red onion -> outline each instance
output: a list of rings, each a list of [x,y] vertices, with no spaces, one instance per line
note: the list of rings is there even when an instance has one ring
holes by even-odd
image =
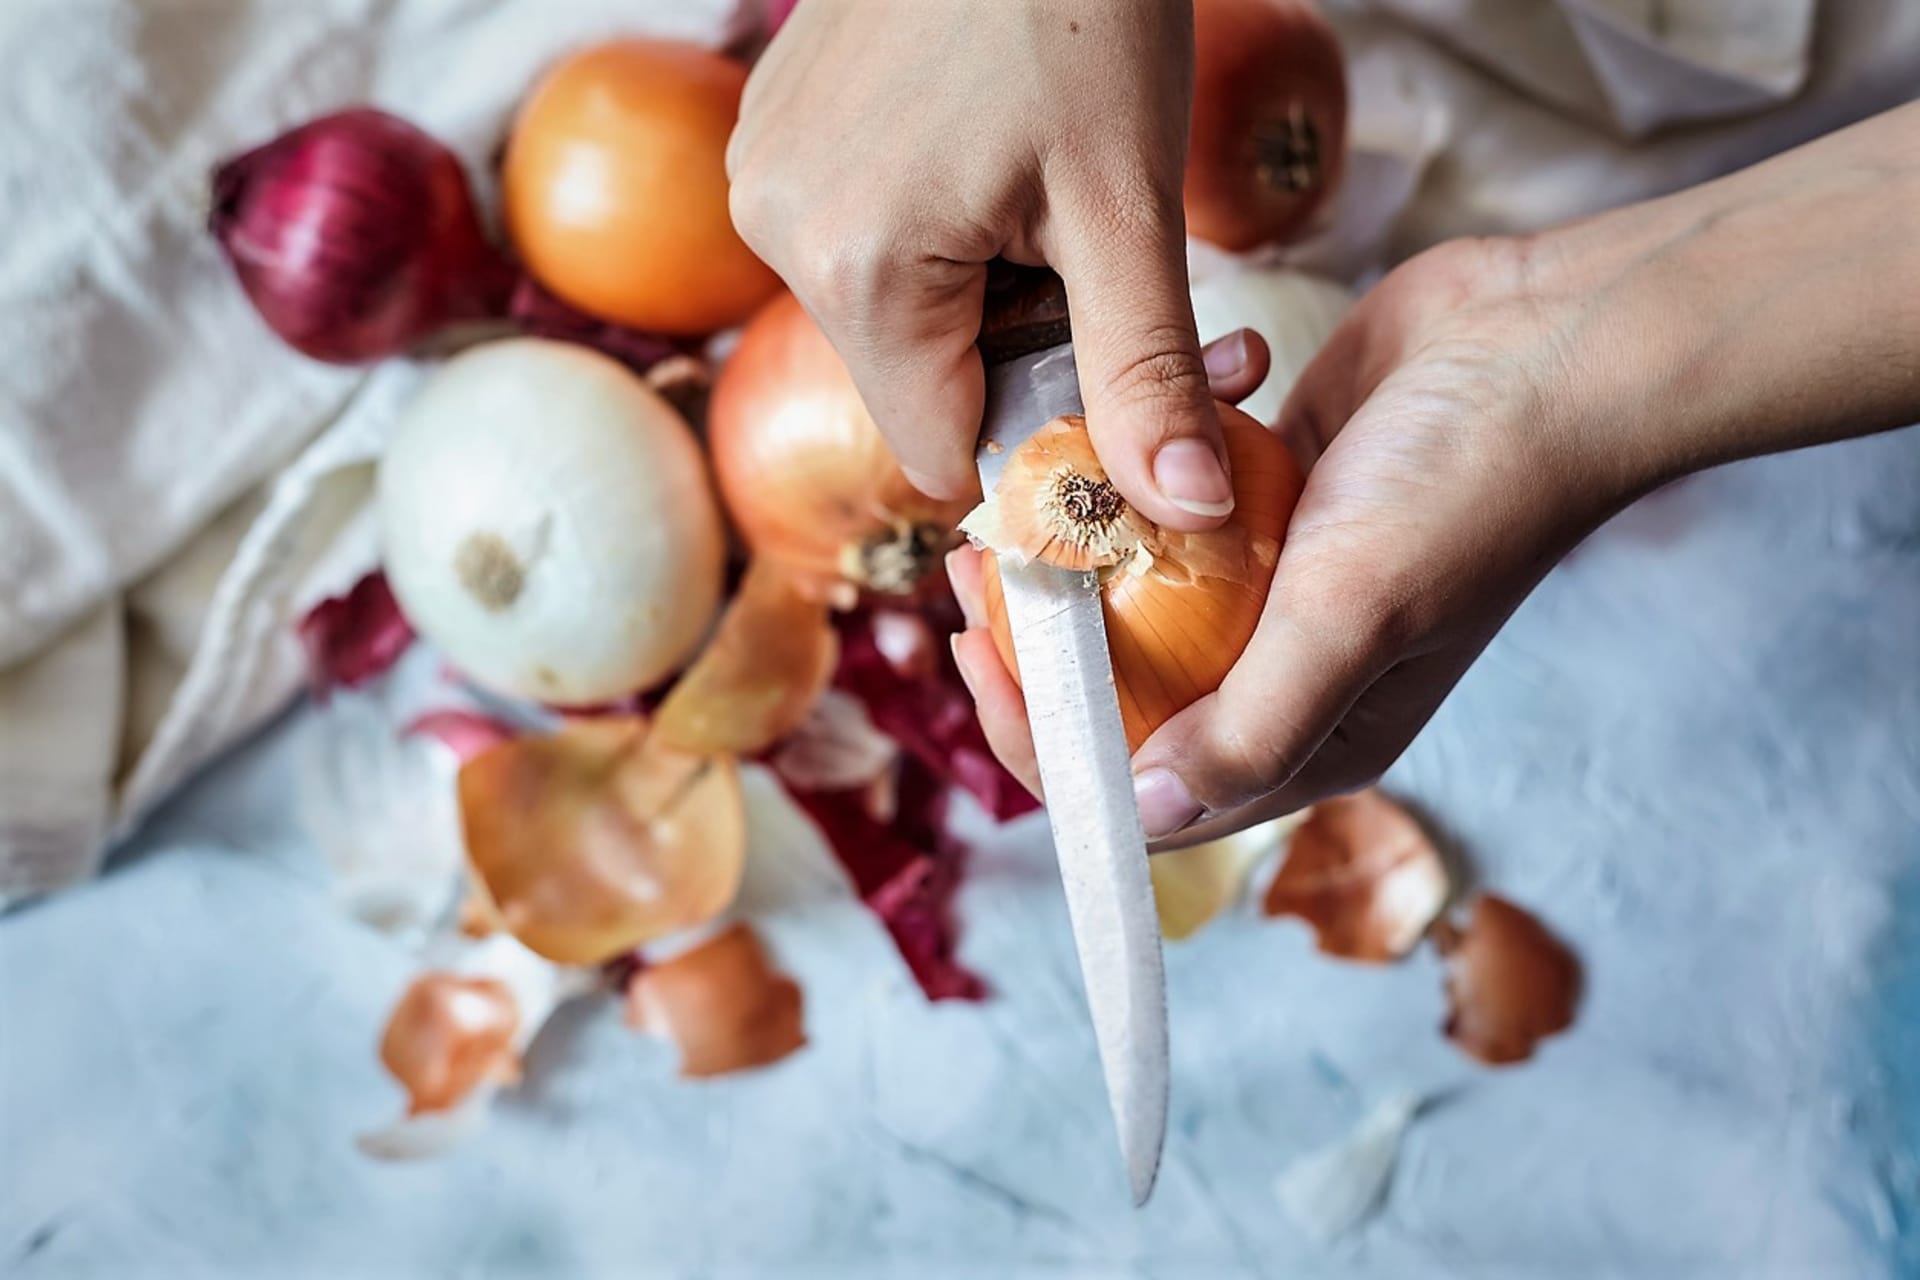
[[[320,118],[221,165],[213,174],[210,227],[260,315],[278,335],[307,356],[335,363],[358,363],[401,352],[449,324],[503,315],[514,275],[484,234],[459,158],[432,137],[398,117],[370,108],[355,108]]]

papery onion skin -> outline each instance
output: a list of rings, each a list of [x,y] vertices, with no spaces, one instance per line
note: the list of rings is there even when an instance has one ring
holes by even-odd
[[[511,339],[475,347],[448,362],[404,410],[379,468],[379,511],[389,579],[409,619],[463,674],[497,691],[557,705],[580,706],[611,702],[660,681],[692,656],[719,606],[725,559],[723,529],[698,446],[684,421],[633,373],[594,351],[539,339]]]
[[[1266,600],[1285,530],[1305,481],[1298,465],[1277,437],[1234,407],[1217,403],[1235,491],[1235,508],[1219,531],[1183,536],[1205,550],[1247,542],[1271,547],[1273,554],[1249,556],[1237,578],[1167,574],[1159,565],[1142,573],[1114,572],[1102,585],[1103,608],[1123,723],[1130,749],[1137,749],[1160,725],[1220,684],[1253,635]],[[995,553],[985,554],[984,581],[988,621],[1001,657],[1017,681],[1018,675]]]
[[[460,1103],[485,1081],[511,1082],[519,1068],[513,1046],[520,1023],[520,1011],[511,989],[501,980],[439,972],[423,974],[410,985],[391,1014],[380,1045],[381,1064],[409,1091],[409,1114],[448,1110]]]
[[[743,243],[730,221],[725,153],[747,74],[743,65],[695,44],[628,38],[578,52],[552,69],[527,99],[512,130],[503,173],[506,219],[515,251],[546,287],[575,306],[611,321],[663,334],[703,335],[740,323],[779,288],[778,277]]]
[[[447,325],[502,315],[513,283],[512,271],[484,233],[460,161],[448,148],[408,122],[370,107],[326,115],[220,165],[213,174],[209,230],[229,260],[246,294],[269,327],[293,348],[317,360],[353,365],[401,353]]]
[[[1448,963],[1445,985],[1449,1008],[1444,1033],[1467,1054],[1490,1066],[1510,1065],[1528,1059],[1541,1039],[1564,1031],[1573,1024],[1583,985],[1581,965],[1573,952],[1528,911],[1497,895],[1484,892],[1473,901],[1464,929],[1445,921],[1434,928],[1435,942]]]
[[[840,647],[824,601],[800,589],[787,569],[770,560],[755,559],[705,650],[671,690],[657,712],[653,730],[667,744],[684,751],[749,756],[761,753],[800,724],[832,679]]]
[[[633,1028],[669,1037],[681,1048],[681,1077],[704,1078],[769,1065],[804,1047],[803,1000],[799,985],[774,968],[757,934],[745,923],[735,923],[713,938],[672,958],[639,966],[626,983],[626,1022]]]
[[[472,760],[460,771],[459,792],[469,860],[503,927],[534,953],[561,964],[598,965],[657,938],[710,921],[732,901],[742,876],[746,844],[745,803],[737,766],[727,757],[695,757],[654,744],[636,719],[573,721],[555,736],[512,740]]]
[[[1265,244],[1289,242],[1310,229],[1340,183],[1345,165],[1348,100],[1342,53],[1330,27],[1308,0],[1195,0],[1195,85],[1183,195],[1189,233],[1237,253]]]
[[[1433,841],[1409,812],[1375,786],[1320,802],[1292,834],[1285,858],[1265,894],[1263,909],[1270,916],[1290,915],[1302,919],[1314,930],[1317,948],[1326,955],[1359,962],[1384,963],[1401,959],[1423,938],[1451,893],[1450,877]]]
[[[902,594],[912,591],[938,563],[968,502],[940,502],[919,492],[907,481],[831,343],[791,294],[781,294],[757,313],[717,377],[708,409],[708,435],[720,491],[742,534],[757,554],[783,562],[824,585],[847,582],[858,588]]]

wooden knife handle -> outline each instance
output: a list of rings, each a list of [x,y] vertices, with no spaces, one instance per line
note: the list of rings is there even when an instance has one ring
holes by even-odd
[[[1049,268],[1019,266],[998,258],[989,264],[981,329],[978,344],[987,365],[999,364],[1070,341],[1071,334],[1064,282]]]

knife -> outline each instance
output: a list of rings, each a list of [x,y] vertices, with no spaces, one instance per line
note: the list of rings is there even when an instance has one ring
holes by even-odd
[[[999,569],[1040,775],[1111,1109],[1135,1205],[1143,1205],[1152,1191],[1164,1142],[1169,1086],[1169,1052],[1161,936],[1112,668],[1097,574],[1060,569],[1035,559],[1019,567],[1003,556]],[[1082,410],[1064,288],[1051,271],[992,264],[980,342],[986,374],[986,405],[977,459],[982,492],[990,496],[1009,455],[1053,417]]]

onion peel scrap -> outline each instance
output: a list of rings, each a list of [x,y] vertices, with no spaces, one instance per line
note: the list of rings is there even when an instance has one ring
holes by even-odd
[[[746,840],[745,804],[737,767],[729,757],[689,755],[661,743],[636,719],[572,721],[552,736],[524,737],[502,744],[464,765],[459,778],[460,803],[470,865],[504,928],[537,954],[562,964],[594,964],[669,933],[715,918],[733,898],[743,874]]]
[[[1338,958],[1377,963],[1400,959],[1417,944],[1446,902],[1450,889],[1447,871],[1432,841],[1409,814],[1376,787],[1320,803],[1291,835],[1286,856],[1265,895],[1264,910],[1270,916],[1295,915],[1313,927],[1319,951]]]
[[[450,1110],[468,1098],[483,1083],[513,1084],[519,1078],[519,1060],[514,1045],[522,1017],[509,985],[494,978],[431,971],[415,979],[394,1008],[380,1042],[380,1061],[408,1092],[408,1115]]]
[[[345,595],[325,599],[309,610],[297,624],[297,634],[306,655],[310,688],[315,698],[324,701],[332,688],[359,688],[386,672],[411,647],[415,634],[382,572],[377,570],[362,577]]]
[[[789,571],[769,559],[754,560],[706,649],[666,696],[657,713],[655,732],[663,743],[686,752],[752,755],[765,750],[800,724],[833,677],[839,646],[825,603],[802,588]]]
[[[402,731],[402,737],[429,737],[448,749],[463,764],[517,735],[517,730],[504,722],[478,712],[459,709],[445,709],[423,713],[407,724]]]
[[[1483,893],[1474,900],[1464,928],[1443,921],[1434,930],[1435,945],[1447,961],[1446,990],[1450,1011],[1443,1031],[1463,1052],[1487,1065],[1505,1065],[1527,1060],[1540,1040],[1567,1029],[1573,1022],[1582,987],[1581,966],[1575,954],[1530,913],[1498,895]]]
[[[796,983],[772,967],[762,942],[748,924],[735,923],[714,937],[678,955],[634,969],[625,987],[626,1021],[631,1027],[673,1040],[681,1051],[680,1075],[689,1078],[707,1077],[769,1065],[805,1046],[802,992]]]
[[[911,755],[902,759],[889,811],[876,816],[872,788],[793,792],[794,799],[819,828],[865,904],[884,924],[909,970],[929,1000],[980,1000],[987,994],[984,982],[956,959],[957,932],[950,908],[964,869],[968,848],[947,830],[950,791],[944,781]]]
[[[1182,941],[1192,936],[1240,897],[1250,873],[1262,860],[1279,849],[1288,832],[1305,819],[1303,814],[1267,822],[1214,841],[1156,855],[1148,861],[1163,937],[1170,941]]]

